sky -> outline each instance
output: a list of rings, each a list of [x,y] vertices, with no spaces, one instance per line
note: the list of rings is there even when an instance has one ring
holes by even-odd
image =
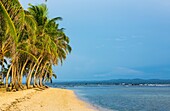
[[[66,29],[65,32],[69,37],[71,42],[70,43],[73,49],[71,54],[69,54],[66,60],[62,66],[55,66],[54,71],[58,76],[57,80],[61,81],[74,80],[96,80],[119,79],[132,79],[136,78],[149,79],[170,79],[170,0],[48,0],[47,2],[43,2],[46,0],[20,0],[21,3],[26,10],[29,2],[34,5],[44,3],[48,5],[49,11],[49,18],[53,18],[59,16],[63,18],[63,21],[59,22],[60,26]]]

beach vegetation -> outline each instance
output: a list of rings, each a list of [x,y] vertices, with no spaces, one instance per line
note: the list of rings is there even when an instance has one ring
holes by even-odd
[[[63,28],[59,28],[59,23],[57,22],[62,20],[62,17],[48,18],[48,9],[45,4],[35,5],[29,4],[29,8],[25,11],[22,6],[18,0],[9,1],[1,0],[0,3],[0,65],[1,69],[0,74],[0,79],[2,83],[4,83],[6,90],[22,90],[26,88],[31,88],[31,83],[33,87],[44,87],[46,82],[52,82],[52,77],[58,78],[57,76],[53,71],[53,67],[63,63],[67,56],[72,50],[69,44],[69,37],[65,33]],[[23,78],[26,78],[26,83],[27,84],[23,85]]]

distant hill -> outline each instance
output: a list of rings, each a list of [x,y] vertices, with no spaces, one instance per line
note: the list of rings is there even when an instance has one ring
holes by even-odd
[[[170,84],[170,80],[155,79],[154,79],[111,79],[113,80],[104,81],[107,82],[115,84],[123,83],[128,84]]]
[[[170,86],[170,80],[153,79],[152,79],[113,79],[111,80],[94,81],[79,81],[63,82],[57,82],[53,83],[53,85],[56,84],[54,85],[61,86],[72,86],[70,87],[75,86],[85,86],[89,85],[87,86],[94,85],[147,85],[154,84],[152,85],[156,84],[154,85],[159,84],[163,84],[161,85],[169,84]]]

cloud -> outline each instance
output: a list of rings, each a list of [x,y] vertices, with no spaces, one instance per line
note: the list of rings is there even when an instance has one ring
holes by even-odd
[[[143,38],[143,36],[139,35],[133,35],[131,36],[121,36],[114,39],[117,41],[123,41],[136,39]]]
[[[111,73],[107,73],[105,74],[97,74],[93,76],[95,77],[108,77],[112,75]]]
[[[135,75],[140,75],[145,73],[143,72],[135,69],[124,67],[114,67],[116,68],[112,68],[114,69],[110,71],[100,72],[93,74],[94,77],[100,77],[98,78],[102,77],[102,78],[106,77],[119,76],[117,75],[123,76],[132,75],[130,76]]]
[[[113,72],[119,74],[143,74],[143,72],[141,71],[130,68],[124,67],[117,67],[115,68],[114,68]]]
[[[121,38],[117,38],[114,40],[119,41],[126,41],[128,39],[124,38],[120,37]]]

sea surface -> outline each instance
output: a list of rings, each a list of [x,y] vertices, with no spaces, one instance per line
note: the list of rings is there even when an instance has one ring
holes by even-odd
[[[95,85],[97,86],[79,86],[69,87],[65,86],[65,88],[70,89],[75,91],[75,92],[78,96],[81,99],[88,102],[96,107],[102,111],[127,111],[170,111],[170,87],[165,87],[167,86],[162,87],[140,86],[117,86],[113,85],[107,86],[99,86]],[[56,87],[56,85],[52,85],[55,87]]]

